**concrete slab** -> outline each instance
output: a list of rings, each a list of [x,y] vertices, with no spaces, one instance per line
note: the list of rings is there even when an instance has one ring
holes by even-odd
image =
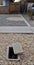
[[[14,21],[5,21],[7,22],[3,21],[0,20],[0,26],[29,26],[23,21],[16,21],[18,22]]]
[[[33,33],[34,35],[34,27],[31,27]]]
[[[23,49],[21,44],[17,42],[16,43],[12,43],[13,51],[14,49],[14,54],[22,54],[23,53]]]
[[[24,17],[30,25],[30,26],[34,27],[34,18],[32,21],[31,18],[26,14],[22,16],[24,16]]]
[[[22,15],[18,15],[14,14],[16,15],[1,15],[0,18],[0,26],[31,26],[29,24]]]
[[[24,17],[20,14],[14,14],[12,15],[0,15],[0,33],[33,33],[33,28],[32,30],[31,26]],[[7,20],[7,18],[8,18],[8,19]]]
[[[31,28],[30,27],[26,27],[25,25],[25,27],[21,26],[0,26],[0,33],[33,33]]]

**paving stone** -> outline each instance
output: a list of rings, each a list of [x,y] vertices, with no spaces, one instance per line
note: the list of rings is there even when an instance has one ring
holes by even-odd
[[[22,54],[23,52],[22,45],[21,44],[17,42],[18,43],[13,43],[12,45],[14,52],[14,54]]]

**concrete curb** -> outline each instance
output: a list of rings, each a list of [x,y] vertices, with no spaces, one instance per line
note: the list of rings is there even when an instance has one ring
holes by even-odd
[[[12,27],[8,26],[1,26],[0,29],[0,33],[33,33],[32,29],[29,27],[24,26],[26,27],[24,27],[20,26],[22,27],[18,26],[10,26]]]

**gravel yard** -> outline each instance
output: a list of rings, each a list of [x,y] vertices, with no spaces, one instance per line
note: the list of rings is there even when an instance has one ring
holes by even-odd
[[[34,65],[34,34],[0,34],[0,65]],[[21,44],[23,48],[23,52],[21,56],[21,61],[8,61],[6,58],[7,50],[7,46],[13,44],[11,43],[16,43],[17,42],[21,43]]]

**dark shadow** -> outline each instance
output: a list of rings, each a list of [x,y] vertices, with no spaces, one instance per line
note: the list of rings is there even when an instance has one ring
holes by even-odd
[[[14,54],[13,47],[9,47],[9,51],[8,58],[11,59],[17,59],[18,57],[18,55],[16,54]]]

